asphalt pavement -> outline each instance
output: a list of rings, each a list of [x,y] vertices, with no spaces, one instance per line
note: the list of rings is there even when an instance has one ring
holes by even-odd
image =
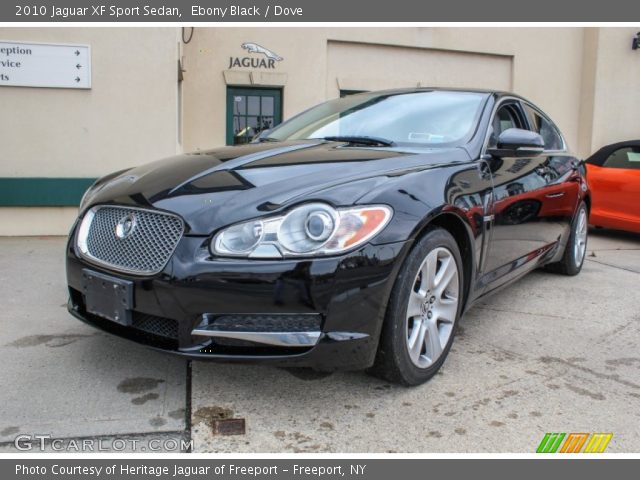
[[[599,230],[591,232],[586,263],[579,277],[565,277],[538,270],[475,306],[461,321],[459,333],[443,369],[427,384],[413,388],[398,387],[355,371],[322,376],[261,366],[192,362],[190,372],[186,361],[109,336],[77,321],[66,312],[63,237],[0,238],[0,436],[0,452],[15,452],[14,439],[19,435],[39,435],[62,440],[57,446],[87,441],[104,449],[126,446],[125,451],[144,449],[153,441],[156,449],[173,451],[191,441],[195,452],[533,452],[546,432],[613,432],[607,452],[640,452],[640,307],[640,236]],[[212,420],[223,418],[244,418],[246,434],[227,436],[212,433]]]

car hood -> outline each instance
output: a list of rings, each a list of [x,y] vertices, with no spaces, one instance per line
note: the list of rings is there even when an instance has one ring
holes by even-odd
[[[391,175],[402,175],[420,169],[431,168],[456,162],[470,161],[467,152],[463,148],[411,149],[402,148],[356,147],[342,142],[306,141],[250,144],[180,155],[116,173],[98,180],[88,195],[86,206],[101,204],[118,204],[160,209],[178,214],[186,220],[189,234],[208,235],[222,226],[280,210],[298,202],[309,200],[323,200],[338,205],[351,205]]]

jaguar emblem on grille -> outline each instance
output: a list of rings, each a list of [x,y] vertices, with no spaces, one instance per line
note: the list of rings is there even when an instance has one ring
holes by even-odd
[[[136,217],[134,213],[129,213],[119,220],[116,226],[115,232],[118,239],[123,240],[130,236],[134,231],[137,225],[137,221]]]

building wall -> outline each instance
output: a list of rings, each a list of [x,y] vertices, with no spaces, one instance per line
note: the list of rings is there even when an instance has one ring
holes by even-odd
[[[592,152],[592,138],[593,134],[596,79],[597,55],[600,29],[596,28],[585,28],[583,36],[583,46],[580,91],[580,104],[578,110],[578,139],[579,151],[581,155],[586,156]]]
[[[88,90],[10,87],[0,87],[0,103],[4,119],[0,134],[2,157],[0,164],[0,177],[71,177],[96,178],[109,172],[174,154],[180,150],[177,134],[177,88],[178,30],[173,28],[134,29],[130,28],[0,28],[0,39],[28,42],[86,44],[91,45],[92,67],[92,88]],[[0,207],[0,235],[17,235],[66,234],[76,214],[75,207]]]
[[[422,27],[330,28],[203,28],[196,28],[191,43],[180,45],[180,28],[0,28],[0,39],[39,42],[90,44],[92,51],[92,90],[76,90],[0,87],[0,103],[5,121],[1,133],[0,189],[2,178],[61,177],[94,178],[119,169],[172,155],[176,152],[210,148],[226,143],[226,86],[275,86],[283,89],[283,115],[285,119],[313,105],[338,96],[341,90],[369,90],[410,86],[480,87],[511,90],[530,99],[555,119],[573,150],[583,157],[607,143],[639,137],[636,119],[640,104],[640,91],[635,84],[640,76],[640,51],[631,51],[631,40],[637,28],[426,28]],[[65,234],[77,211],[72,207],[0,207],[0,235]],[[241,43],[256,42],[284,57],[273,69],[230,67],[228,58],[248,56]],[[184,82],[178,83],[177,59],[183,58]]]
[[[640,138],[640,124],[639,120],[640,104],[640,50],[631,50],[632,39],[639,29],[635,28],[600,28],[598,34],[597,48],[590,50],[594,63],[593,112],[592,121],[593,125],[590,143],[587,150],[592,152],[610,143]]]
[[[306,28],[268,28],[196,29],[192,42],[185,47],[187,73],[185,80],[185,149],[202,149],[225,142],[225,111],[220,99],[224,98],[226,87],[224,71],[229,69],[229,56],[243,56],[240,44],[251,41],[272,49],[285,59],[273,69],[284,78],[284,118],[288,117],[310,106],[338,95],[340,89],[365,90],[419,85],[425,86],[497,88],[512,90],[528,98],[547,112],[559,125],[573,150],[582,151],[578,138],[584,28],[426,28],[419,27],[347,28]],[[245,72],[245,80],[237,74],[232,80],[258,86],[250,77],[251,68],[231,68],[236,73]]]
[[[341,90],[376,90],[388,88],[414,86],[429,86],[496,89],[510,91],[512,87],[512,57],[508,55],[497,55],[401,46],[392,46],[354,42],[329,40],[327,46],[327,97],[332,98],[337,97]],[[375,65],[381,65],[385,74],[379,75]]]
[[[434,41],[437,46],[455,49],[491,52],[513,56],[513,91],[530,100],[551,116],[561,129],[570,147],[577,152],[581,152],[581,147],[578,143],[578,134],[583,41],[584,29],[580,28],[458,28],[454,29],[442,28],[436,29]]]

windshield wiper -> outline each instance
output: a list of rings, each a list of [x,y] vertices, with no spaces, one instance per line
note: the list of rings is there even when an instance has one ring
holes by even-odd
[[[378,146],[390,146],[395,145],[393,141],[381,137],[361,136],[347,135],[345,136],[331,136],[323,137],[323,139],[329,141],[342,142],[346,142],[352,144],[356,144]]]

